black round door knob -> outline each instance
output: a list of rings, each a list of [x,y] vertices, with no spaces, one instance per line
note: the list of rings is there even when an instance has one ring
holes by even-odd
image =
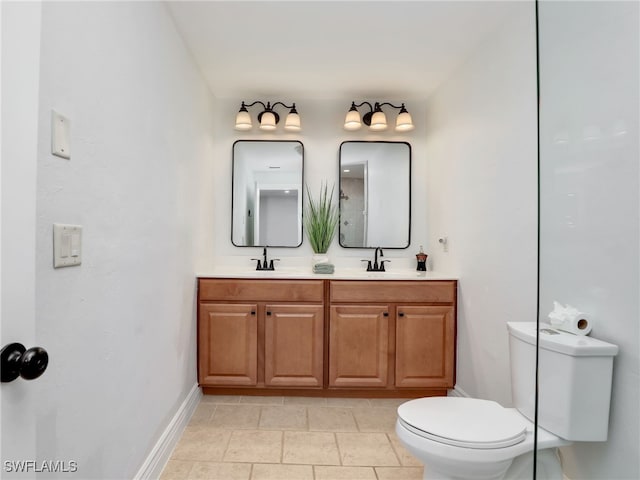
[[[42,375],[46,369],[48,364],[48,355],[45,349],[38,347],[33,347],[27,350],[21,343],[12,343],[4,346],[0,352],[0,382],[10,382],[14,380],[19,376],[27,380],[31,380],[37,378]]]

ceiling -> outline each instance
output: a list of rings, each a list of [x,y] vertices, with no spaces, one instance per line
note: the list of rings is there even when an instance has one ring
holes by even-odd
[[[336,98],[425,99],[476,49],[485,36],[506,20],[518,2],[456,1],[239,1],[187,1],[167,2],[170,13],[215,96],[221,98]]]

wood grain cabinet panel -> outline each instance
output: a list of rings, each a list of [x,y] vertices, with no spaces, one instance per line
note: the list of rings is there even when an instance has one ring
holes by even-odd
[[[332,303],[402,303],[406,302],[415,303],[455,303],[455,283],[450,281],[361,281],[339,280],[331,282],[330,299]]]
[[[198,294],[198,380],[205,393],[354,396],[405,396],[444,395],[455,385],[455,357],[457,282],[453,280],[370,280],[223,278],[200,278]]]
[[[257,382],[257,304],[200,304],[199,333],[199,384],[215,385],[254,386]]]
[[[398,305],[396,316],[396,348],[395,383],[396,387],[437,387],[452,388],[453,384],[455,355],[454,348],[455,337],[454,306],[406,306]]]
[[[233,301],[256,302],[322,302],[324,298],[324,285],[322,280],[295,280],[273,279],[262,280],[248,279],[200,279],[199,286],[199,301],[218,301],[229,302]]]
[[[324,310],[323,305],[271,305],[267,304],[265,308],[265,386],[310,387],[322,387],[323,382]]]
[[[388,308],[384,306],[339,305],[330,307],[329,372],[329,385],[333,387],[383,387],[387,385],[388,367]]]

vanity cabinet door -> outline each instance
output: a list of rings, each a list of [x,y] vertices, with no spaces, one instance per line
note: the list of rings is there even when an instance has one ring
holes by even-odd
[[[265,308],[265,356],[264,369],[266,386],[309,387],[322,387],[323,383],[324,309],[323,305],[271,305],[267,304]]]
[[[395,383],[397,387],[434,387],[453,388],[455,352],[455,339],[454,306],[406,306],[398,305],[396,313],[396,360]]]
[[[204,304],[200,303],[199,335],[199,381],[201,385],[254,386],[257,382],[257,324],[257,304]]]
[[[330,315],[329,366],[329,386],[334,387],[386,387],[388,374],[388,344],[389,310],[387,306],[347,305],[332,305]]]

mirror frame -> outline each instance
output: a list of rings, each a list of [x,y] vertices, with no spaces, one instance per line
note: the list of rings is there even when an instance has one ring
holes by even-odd
[[[300,159],[301,165],[300,169],[301,183],[300,191],[301,199],[304,205],[305,186],[304,183],[304,144],[298,140],[276,140],[254,139],[240,139],[235,141],[232,146],[232,173],[231,206],[230,239],[233,246],[240,248],[255,248],[262,247],[285,248],[299,248],[302,244],[304,240],[304,224],[302,216],[302,212],[299,220],[300,224],[300,242],[296,245],[246,245],[239,245],[234,242],[233,234],[234,220],[234,212],[235,172],[235,148],[237,143],[247,142],[258,143],[256,142],[273,143],[295,143],[299,144],[302,150]]]
[[[351,144],[355,143],[368,144],[382,143],[387,144],[403,144],[408,147],[409,159],[409,169],[408,214],[408,221],[407,242],[406,246],[400,247],[393,247],[381,245],[379,246],[384,249],[397,250],[408,249],[411,245],[412,207],[412,148],[410,143],[406,141],[360,140],[349,140],[341,142],[339,150],[338,167],[338,183],[339,187],[338,196],[342,190],[341,159],[342,161],[342,149],[345,144]],[[339,209],[340,219],[338,229],[338,243],[342,248],[357,249],[373,249],[379,247],[361,246],[344,246],[340,240],[340,234],[342,230],[342,210],[339,201]]]

